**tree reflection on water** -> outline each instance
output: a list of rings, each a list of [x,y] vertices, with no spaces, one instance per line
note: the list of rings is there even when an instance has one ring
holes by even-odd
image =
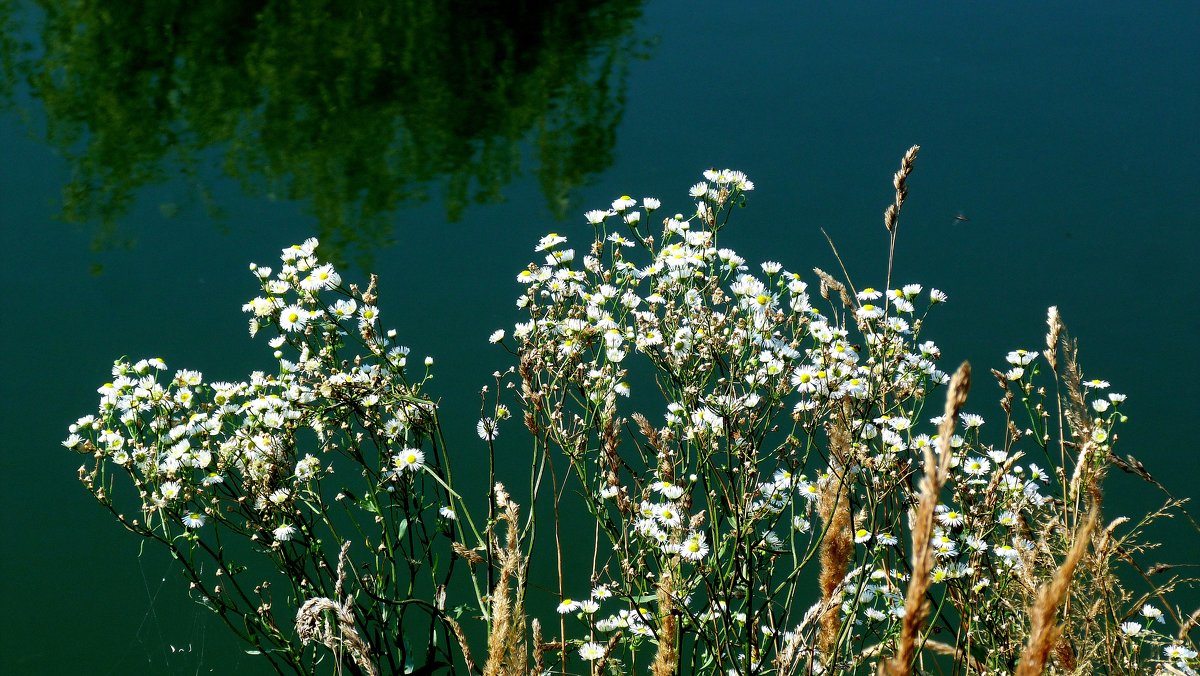
[[[204,169],[216,165],[253,195],[300,200],[314,213],[322,241],[362,263],[369,251],[389,242],[396,208],[438,194],[444,198],[450,220],[457,220],[469,204],[500,200],[503,187],[522,171],[535,172],[551,212],[560,218],[568,211],[571,191],[611,164],[616,130],[623,111],[626,68],[637,47],[632,28],[640,13],[640,0],[516,2],[282,0],[153,0],[113,3],[96,0],[42,0],[39,45],[23,53],[16,44],[3,43],[5,72],[16,73],[16,60],[32,53],[20,69],[47,113],[47,139],[69,159],[73,176],[63,192],[63,218],[98,225],[96,244],[110,247],[123,237],[118,225],[143,186],[183,176],[212,214],[220,210],[203,184]]]

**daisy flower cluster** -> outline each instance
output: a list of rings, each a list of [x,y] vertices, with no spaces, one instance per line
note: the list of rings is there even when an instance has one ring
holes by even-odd
[[[79,472],[86,489],[128,529],[172,550],[192,589],[280,671],[314,672],[324,655],[303,645],[317,630],[297,632],[306,608],[336,608],[340,627],[322,643],[356,661],[401,670],[413,660],[407,636],[431,637],[425,663],[459,664],[487,673],[627,673],[817,674],[876,673],[895,655],[926,651],[969,673],[1013,673],[1040,639],[1037,617],[1053,619],[1062,630],[1043,652],[1053,673],[1198,673],[1192,620],[1169,602],[1167,593],[1195,582],[1164,567],[1141,568],[1149,524],[1180,508],[1177,499],[1141,519],[1099,519],[1109,467],[1159,485],[1140,462],[1115,450],[1127,405],[1104,379],[1085,380],[1056,308],[1049,309],[1044,348],[1011,350],[988,380],[1000,411],[984,415],[979,381],[966,399],[941,366],[942,349],[924,333],[934,307],[949,302],[946,292],[911,281],[868,286],[773,261],[751,264],[729,246],[729,220],[756,186],[743,172],[713,169],[689,189],[686,209],[672,213],[656,198],[622,196],[584,215],[590,238],[549,232],[532,246],[537,258],[517,274],[519,323],[487,337],[518,360],[484,389],[474,432],[489,454],[486,521],[454,489],[437,405],[427,393],[434,361],[409,364],[410,351],[381,326],[376,278],[364,288],[345,281],[312,240],[282,250],[278,267],[251,265],[259,292],[243,306],[252,337],[265,333],[272,367],[236,381],[215,381],[157,358],[115,361],[95,412],[72,423],[63,445],[90,458]],[[530,436],[530,503],[525,519],[495,476],[518,434],[501,430],[518,418]],[[558,576],[555,623],[527,622],[526,598]],[[896,177],[897,199],[884,218],[892,240],[915,148]],[[473,659],[466,619],[476,619],[488,642],[483,670]],[[535,541],[558,546],[556,566],[536,570]],[[1120,568],[1130,564],[1150,587],[1129,585]],[[534,537],[551,513],[554,538]],[[250,550],[271,572],[242,563]]]
[[[250,266],[262,292],[244,305],[252,336],[268,331],[274,368],[240,381],[208,381],[197,370],[170,371],[162,359],[118,360],[112,367],[112,380],[99,388],[99,410],[72,423],[64,446],[92,457],[92,465],[79,468],[82,481],[132,531],[169,544],[189,560],[207,552],[218,565],[188,567],[193,583],[214,606],[255,617],[291,657],[301,661],[303,654],[284,633],[274,630],[271,615],[243,607],[248,597],[221,572],[231,566],[219,544],[222,534],[246,537],[297,585],[289,601],[303,603],[307,589],[322,589],[332,574],[319,543],[348,527],[363,531],[380,591],[405,588],[413,571],[401,576],[392,561],[422,558],[439,534],[453,534],[454,499],[440,455],[436,405],[421,392],[431,370],[410,377],[407,348],[394,342],[395,332],[380,328],[375,287],[344,286],[337,270],[317,257],[316,239],[283,249],[277,273],[267,266]],[[404,539],[404,533],[428,529],[422,540]],[[330,481],[340,466],[347,474]],[[141,517],[125,516],[131,505]]]
[[[775,606],[784,589],[763,593],[746,585],[803,565],[819,547],[818,502],[851,476],[869,473],[880,494],[903,483],[910,456],[899,407],[947,380],[936,364],[941,350],[917,336],[927,310],[947,297],[915,283],[881,291],[868,288],[854,294],[823,273],[812,281],[774,261],[752,268],[741,255],[717,242],[732,207],[742,203],[754,184],[738,171],[710,171],[688,192],[697,200],[691,213],[665,216],[653,235],[649,224],[662,203],[657,199],[620,197],[607,209],[585,214],[596,237],[579,252],[565,236],[552,232],[536,244],[544,260],[531,264],[516,277],[525,288],[516,304],[530,316],[512,332],[519,343],[523,407],[541,415],[528,422],[535,433],[567,454],[609,539],[619,577],[607,580],[629,600],[655,593],[654,575],[672,576],[676,595],[690,606],[684,622],[710,652],[755,625],[754,637],[769,655],[783,644],[783,621]],[[632,396],[638,382],[662,398],[659,425],[640,415],[624,416],[618,403]],[[845,446],[833,457],[825,449],[830,418],[845,420]],[[755,561],[745,580],[730,580],[727,571],[734,562]],[[814,307],[812,292],[846,301],[824,313]],[[627,625],[614,615],[594,623],[599,631]],[[622,453],[620,430],[632,428],[631,455]],[[889,425],[876,422],[880,400],[889,402]],[[633,642],[640,632],[624,631]]]
[[[623,197],[584,215],[595,237],[582,243],[552,232],[533,247],[541,257],[517,274],[523,290],[516,303],[528,318],[515,326],[520,396],[529,429],[546,449],[555,448],[568,458],[605,544],[596,550],[592,578],[620,607],[580,612],[578,646],[610,645],[604,659],[635,665],[645,638],[672,632],[696,662],[742,673],[769,673],[766,664],[800,660],[800,646],[819,647],[807,661],[853,669],[874,664],[871,654],[849,650],[854,645],[894,643],[906,611],[910,539],[907,506],[915,503],[923,453],[939,448],[941,419],[924,406],[950,378],[938,365],[942,349],[920,334],[931,308],[948,301],[947,293],[915,283],[858,289],[819,270],[808,276],[772,261],[753,266],[719,240],[731,212],[754,186],[741,172],[713,170],[688,192],[695,201],[688,212],[662,215],[660,199]],[[1083,452],[1056,459],[1053,403],[1035,380],[1047,371],[1038,360],[1061,358],[1054,338],[1046,352],[1020,349],[1006,355],[1007,370],[995,372],[1005,394],[999,444],[988,443],[983,415],[965,411],[953,423],[951,472],[934,520],[932,590],[961,616],[960,636],[985,649],[1002,671],[1015,665],[1029,631],[1026,603],[1049,578],[1070,543],[1061,523],[1063,501],[1087,502],[1110,456],[1124,396],[1104,392],[1104,381],[1067,380],[1088,403],[1067,402],[1065,433]],[[825,601],[801,606],[812,581],[799,572],[815,561],[843,572],[822,572]],[[829,542],[846,539],[835,558]],[[1060,468],[1076,467],[1074,480]]]

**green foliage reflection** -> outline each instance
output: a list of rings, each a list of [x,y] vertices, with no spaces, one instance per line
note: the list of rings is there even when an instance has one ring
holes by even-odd
[[[72,162],[73,178],[64,191],[64,215],[68,220],[100,222],[100,244],[111,244],[138,188],[168,178],[176,165],[199,187],[200,168],[216,160],[251,193],[301,200],[312,207],[322,240],[345,256],[350,248],[360,253],[387,242],[392,226],[388,216],[402,203],[442,192],[452,221],[471,203],[501,200],[501,189],[526,166],[533,165],[552,213],[565,214],[571,190],[611,163],[615,130],[622,114],[626,67],[633,50],[632,26],[641,11],[638,0],[527,2],[261,0],[101,2],[97,0],[43,0],[42,48],[29,80],[49,117],[49,138]],[[534,158],[525,155],[519,142],[528,137]],[[211,204],[202,186],[199,197]]]

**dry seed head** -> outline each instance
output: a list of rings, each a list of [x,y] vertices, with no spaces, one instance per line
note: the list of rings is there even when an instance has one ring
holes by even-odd
[[[902,160],[900,169],[894,174],[893,183],[896,193],[894,202],[885,212],[885,227],[889,233],[894,233],[899,212],[906,198],[908,190],[906,181],[913,168],[920,147],[914,144],[906,153]]]
[[[1059,312],[1057,306],[1051,306],[1048,310],[1047,322],[1048,326],[1048,332],[1046,336],[1046,342],[1047,348],[1043,353],[1052,369],[1057,369],[1057,347],[1063,328]]]
[[[892,659],[880,664],[879,673],[903,676],[911,673],[911,666],[917,654],[917,644],[928,610],[926,595],[930,584],[933,565],[933,554],[930,542],[934,527],[934,513],[940,489],[948,471],[951,458],[950,438],[953,433],[957,415],[965,403],[970,385],[970,364],[964,361],[952,378],[947,392],[943,420],[940,426],[938,443],[939,457],[935,460],[932,450],[927,446],[924,451],[925,473],[920,485],[921,492],[916,514],[912,521],[912,571],[905,601],[905,613],[895,655]]]
[[[1021,657],[1016,674],[1020,676],[1033,676],[1042,674],[1049,654],[1057,642],[1063,630],[1062,626],[1056,625],[1055,620],[1058,608],[1067,594],[1075,567],[1086,552],[1092,530],[1098,518],[1098,511],[1094,506],[1087,518],[1076,531],[1073,544],[1065,559],[1056,571],[1051,581],[1042,587],[1035,603],[1028,611],[1031,621],[1029,641]]]

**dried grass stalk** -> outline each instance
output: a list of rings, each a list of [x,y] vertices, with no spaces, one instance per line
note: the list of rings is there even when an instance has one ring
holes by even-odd
[[[467,667],[468,673],[479,673],[479,669],[474,661],[465,633],[460,624],[454,618],[443,614],[442,618],[450,627],[461,650]]]
[[[834,461],[830,477],[820,497],[818,506],[819,514],[825,525],[825,533],[821,543],[820,569],[819,582],[822,595],[822,604],[825,609],[820,617],[819,648],[822,653],[828,655],[835,646],[841,629],[840,605],[834,594],[840,595],[840,588],[854,554],[854,547],[851,523],[848,467],[849,443],[849,433],[842,424],[835,424],[830,431],[831,457]]]
[[[496,547],[498,560],[501,566],[500,576],[491,594],[492,625],[488,638],[488,658],[483,670],[484,676],[524,676],[528,675],[525,639],[526,619],[523,608],[526,567],[526,560],[520,549],[518,518],[518,505],[510,499],[502,484],[496,483],[495,490],[497,506],[503,510],[497,521],[506,521],[506,542],[503,549]]]
[[[378,672],[372,662],[370,648],[358,633],[351,598],[339,602],[325,597],[315,597],[304,602],[297,613],[296,626],[298,637],[303,645],[315,641],[324,645],[336,654],[344,649],[356,665],[369,676],[377,676]],[[335,589],[335,596],[342,599],[345,576],[345,565],[350,542],[345,542],[340,550]],[[336,626],[326,616],[328,611],[336,620]]]
[[[813,270],[820,280],[820,292],[823,298],[829,301],[830,297],[829,291],[832,289],[837,292],[841,301],[846,308],[853,309],[855,304],[845,285],[828,273],[818,268],[813,268]]]
[[[1019,662],[1016,676],[1037,676],[1043,672],[1049,655],[1056,646],[1064,628],[1054,622],[1058,607],[1066,596],[1076,566],[1087,550],[1091,534],[1098,517],[1098,511],[1094,506],[1087,518],[1076,530],[1072,547],[1050,582],[1042,587],[1035,603],[1028,611],[1031,621],[1031,628],[1028,642]]]
[[[547,650],[543,645],[541,626],[540,621],[535,618],[531,621],[534,652],[534,659],[533,674],[542,674],[546,672],[544,661],[544,655]]]
[[[890,660],[880,664],[879,673],[894,676],[905,676],[911,672],[911,666],[918,650],[916,643],[928,612],[926,596],[930,583],[934,559],[930,543],[934,527],[934,515],[939,493],[947,475],[951,459],[950,439],[953,434],[958,414],[965,403],[970,385],[970,363],[964,362],[952,377],[947,394],[943,418],[938,433],[938,455],[936,459],[928,445],[924,450],[924,465],[925,473],[920,485],[920,499],[913,527],[912,575],[906,595],[905,614],[895,656]]]
[[[651,669],[652,676],[672,676],[676,673],[676,669],[679,661],[678,642],[678,629],[673,596],[673,579],[671,573],[667,571],[660,576],[657,586],[657,597],[659,617],[659,627],[657,636],[658,648]]]
[[[898,216],[908,192],[906,181],[913,168],[920,146],[914,145],[906,153],[902,159],[901,166],[894,176],[893,183],[896,192],[894,203],[885,210],[884,220],[886,229],[890,234],[895,232]]]
[[[1048,309],[1047,318],[1048,329],[1046,337],[1046,349],[1043,353],[1048,363],[1055,372],[1058,368],[1057,355],[1058,343],[1063,330],[1063,325],[1060,314],[1056,306],[1052,306]]]

